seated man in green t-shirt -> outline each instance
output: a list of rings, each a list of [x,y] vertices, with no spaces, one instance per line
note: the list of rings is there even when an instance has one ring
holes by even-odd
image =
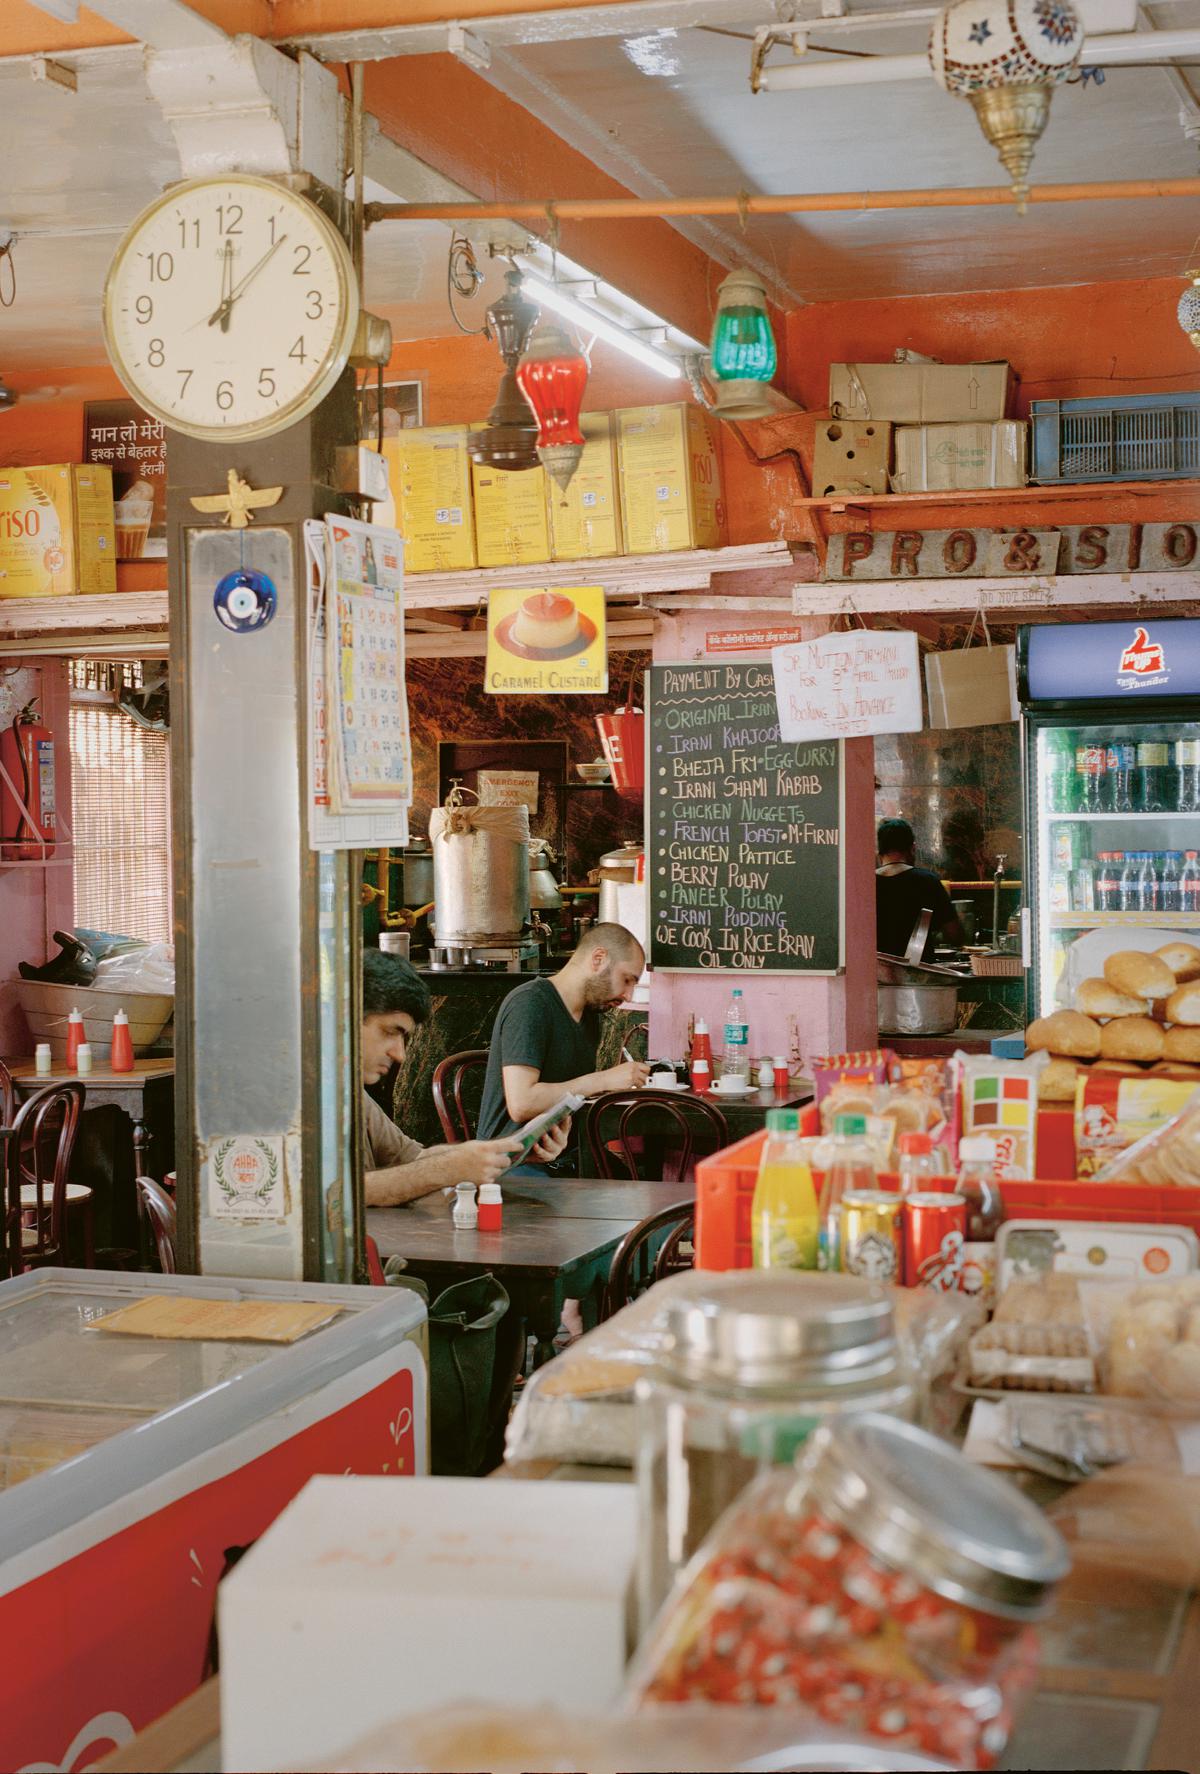
[[[639,1087],[646,1082],[650,1069],[642,1062],[628,1061],[602,1071],[595,1070],[600,1032],[600,1012],[629,1001],[646,964],[643,949],[632,933],[616,923],[600,923],[584,938],[566,965],[557,974],[528,981],[503,999],[492,1033],[478,1129],[481,1140],[500,1138],[553,1107],[567,1092],[583,1096]],[[526,1174],[547,1174],[537,1165],[522,1168]]]

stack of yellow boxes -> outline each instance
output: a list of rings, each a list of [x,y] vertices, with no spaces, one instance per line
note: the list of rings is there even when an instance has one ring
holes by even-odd
[[[103,594],[116,592],[116,564],[112,471],[104,464],[63,464],[46,466],[0,468],[0,598],[39,598],[77,594]]]
[[[725,539],[718,422],[700,406],[685,402],[581,415],[585,444],[580,464],[564,495],[540,467],[515,473],[470,463],[467,426],[410,429],[385,442],[393,509],[376,508],[376,522],[394,522],[406,540],[406,568],[413,573],[531,565],[720,546]]]

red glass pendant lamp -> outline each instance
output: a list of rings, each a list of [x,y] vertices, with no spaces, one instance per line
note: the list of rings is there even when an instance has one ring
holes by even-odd
[[[537,457],[564,495],[583,455],[584,439],[579,422],[580,410],[588,375],[587,361],[556,320],[541,319],[534,330],[527,349],[517,369],[517,382],[538,420]]]

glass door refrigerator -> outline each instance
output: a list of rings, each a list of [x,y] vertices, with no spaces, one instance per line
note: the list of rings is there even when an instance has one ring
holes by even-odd
[[[1154,947],[1154,933],[1182,932],[1200,945],[1200,621],[1152,619],[1023,627],[1018,634],[1018,683],[1023,710],[1022,755],[1025,802],[1024,941],[1030,1019],[1052,1012],[1070,946],[1090,931],[1125,930],[1133,947]]]

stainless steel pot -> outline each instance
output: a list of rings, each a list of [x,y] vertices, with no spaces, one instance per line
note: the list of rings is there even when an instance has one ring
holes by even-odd
[[[404,906],[411,908],[423,907],[434,901],[434,876],[433,853],[427,838],[414,836],[409,845],[402,853],[402,885]]]
[[[515,942],[521,937],[530,919],[528,814],[524,808],[468,808],[461,802],[452,807],[449,798],[445,808],[435,809],[431,819],[436,937],[439,945],[466,946]]]
[[[553,852],[547,839],[532,839],[528,846],[529,870],[529,896],[531,909],[543,911],[561,909],[563,902],[558,883],[552,869]]]
[[[950,969],[912,963],[884,954],[877,954],[877,1005],[879,1033],[910,1036],[935,1035],[952,1032],[957,1022],[957,996],[961,977]]]
[[[637,866],[644,853],[641,840],[630,840],[617,849],[602,855],[594,873],[599,886],[598,922],[619,922],[617,888],[621,884],[632,884],[636,877]]]

